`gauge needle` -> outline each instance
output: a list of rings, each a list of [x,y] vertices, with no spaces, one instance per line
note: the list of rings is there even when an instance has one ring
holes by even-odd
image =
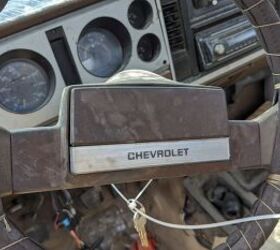
[[[92,53],[93,52],[89,49],[82,46],[78,44],[78,47],[82,49],[88,53]]]
[[[5,83],[6,84],[10,84],[22,79],[25,77],[27,77],[27,75],[21,75],[20,77],[13,79],[12,80]]]

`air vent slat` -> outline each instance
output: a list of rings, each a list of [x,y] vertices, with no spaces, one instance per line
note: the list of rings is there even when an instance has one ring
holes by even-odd
[[[186,49],[186,45],[184,35],[184,29],[180,12],[180,8],[179,4],[177,0],[162,0],[162,8],[167,32],[170,46],[172,52],[175,53],[179,50],[181,50]]]

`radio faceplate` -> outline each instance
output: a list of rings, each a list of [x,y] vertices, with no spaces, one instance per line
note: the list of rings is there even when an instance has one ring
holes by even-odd
[[[257,36],[256,32],[249,22],[247,18],[243,16],[239,16],[228,21],[197,33],[196,36],[196,41],[199,53],[199,57],[201,66],[204,70],[208,70],[213,68],[226,62],[238,56],[245,54],[250,51],[259,47],[260,47]]]

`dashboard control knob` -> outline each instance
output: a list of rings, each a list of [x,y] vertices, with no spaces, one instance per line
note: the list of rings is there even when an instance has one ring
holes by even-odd
[[[226,52],[226,48],[224,44],[220,43],[219,43],[215,45],[214,47],[214,51],[217,55],[221,55],[220,56],[225,54]]]
[[[212,0],[212,5],[215,6],[218,4],[218,0]]]
[[[219,0],[193,0],[193,3],[194,7],[199,9],[200,8],[206,8],[212,6],[210,5],[215,6],[219,3]]]

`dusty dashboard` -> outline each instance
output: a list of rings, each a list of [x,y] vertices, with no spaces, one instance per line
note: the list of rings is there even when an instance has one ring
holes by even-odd
[[[242,14],[231,0],[125,0],[103,1],[93,0],[47,1],[51,7],[46,8],[46,1],[39,0],[27,1],[10,0],[0,15],[0,108],[1,126],[8,129],[31,127],[50,123],[56,119],[58,113],[61,96],[65,86],[76,84],[102,83],[107,81],[111,76],[120,71],[128,69],[139,69],[151,71],[182,81],[190,82],[204,78],[210,80],[209,74],[215,71],[217,76],[229,65],[249,55],[263,56],[257,38],[256,32],[249,22]],[[41,12],[36,11],[31,15],[24,12],[28,8],[27,3],[47,9]],[[18,4],[18,8],[12,11],[6,8],[13,2]],[[13,15],[19,15],[21,12],[21,18],[13,21]],[[246,61],[250,63],[251,57]]]
[[[171,61],[169,48],[162,23],[162,18],[158,10],[160,7],[155,0],[139,1],[123,0],[125,1],[104,1],[96,3],[70,13],[0,39],[0,108],[1,126],[9,129],[35,126],[53,120],[57,115],[63,89],[66,85],[99,83],[104,82],[118,71],[129,69],[142,69],[161,73],[166,71],[170,72]],[[3,10],[2,16],[8,13]]]

